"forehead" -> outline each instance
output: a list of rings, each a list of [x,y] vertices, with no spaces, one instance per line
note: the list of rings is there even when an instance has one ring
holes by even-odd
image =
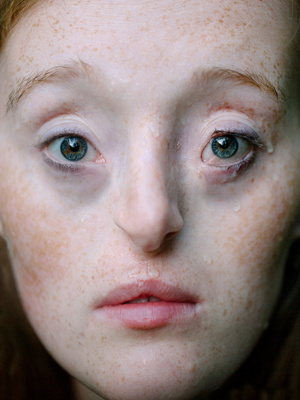
[[[5,49],[4,66],[8,76],[7,85],[12,87],[12,82],[21,79],[34,71],[72,62],[75,58],[99,67],[114,82],[137,82],[140,87],[144,84],[148,89],[148,79],[157,79],[157,81],[180,82],[187,76],[192,75],[196,68],[222,67],[253,70],[257,73],[267,74],[275,84],[281,84],[288,64],[287,55],[287,46],[292,35],[292,29],[289,19],[288,1],[284,0],[245,0],[237,2],[230,0],[180,0],[176,1],[166,0],[154,2],[147,0],[131,0],[124,2],[113,0],[82,0],[78,2],[72,0],[44,2],[20,21],[13,32]]]

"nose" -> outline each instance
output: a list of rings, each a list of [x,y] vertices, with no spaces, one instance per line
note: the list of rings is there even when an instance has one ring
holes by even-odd
[[[180,232],[183,226],[183,220],[178,207],[177,195],[176,191],[170,181],[175,181],[168,172],[167,163],[164,159],[160,159],[158,155],[148,147],[139,149],[139,156],[130,155],[132,160],[129,164],[127,175],[123,183],[117,202],[117,206],[114,217],[116,225],[124,231],[131,239],[138,248],[144,252],[154,252],[160,249],[166,240]]]

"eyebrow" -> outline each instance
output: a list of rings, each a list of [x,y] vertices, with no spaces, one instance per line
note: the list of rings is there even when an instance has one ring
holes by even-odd
[[[15,87],[9,94],[6,110],[6,113],[14,109],[23,97],[31,92],[36,87],[43,84],[49,84],[59,82],[69,82],[75,79],[82,79],[87,80],[93,83],[100,80],[98,75],[101,70],[97,65],[96,71],[94,66],[80,60],[69,64],[59,65],[46,70],[35,72],[18,80]],[[213,67],[195,71],[193,78],[197,81],[204,82],[207,84],[214,83],[221,86],[233,85],[238,86],[249,86],[256,87],[261,91],[272,95],[284,105],[286,105],[286,95],[283,89],[274,83],[263,74],[258,74],[252,71],[248,71],[236,69],[217,67]],[[106,75],[102,74],[101,78]]]
[[[214,82],[218,85],[222,86],[226,85],[237,86],[248,86],[257,87],[260,91],[265,92],[274,96],[279,101],[284,105],[286,105],[287,99],[285,92],[282,88],[271,81],[266,75],[258,73],[251,71],[227,68],[214,67],[214,68],[204,70],[199,73],[196,72],[196,80],[200,80],[206,82]]]
[[[62,82],[66,83],[78,79],[87,80],[91,82],[94,82],[98,80],[94,68],[89,64],[80,60],[73,63],[56,66],[50,68],[46,70],[39,71],[25,76],[17,81],[14,89],[10,92],[6,108],[6,113],[7,113],[17,106],[21,99],[32,91],[36,87],[45,84],[49,84],[58,82]]]

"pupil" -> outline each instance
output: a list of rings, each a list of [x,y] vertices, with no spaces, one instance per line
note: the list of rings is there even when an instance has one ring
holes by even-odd
[[[72,141],[70,138],[69,143],[70,149],[74,154],[74,152],[78,152],[80,150],[80,146],[78,142],[73,139]]]
[[[61,152],[62,154],[67,160],[72,161],[78,161],[80,160],[86,155],[87,151],[87,143],[85,139],[78,137],[67,137],[62,141],[61,146]]]
[[[211,143],[212,150],[217,157],[219,158],[223,158],[223,159],[232,157],[237,151],[239,146],[238,147],[238,142],[236,138],[234,136],[226,135],[228,136],[223,136],[217,137],[212,140],[212,145]]]
[[[217,140],[219,147],[225,150],[227,147],[228,149],[229,144],[228,139],[226,137],[222,137],[224,138],[219,138],[221,139]]]

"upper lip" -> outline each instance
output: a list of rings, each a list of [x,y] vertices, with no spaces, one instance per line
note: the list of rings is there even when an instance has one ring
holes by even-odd
[[[120,305],[127,302],[140,298],[155,297],[162,301],[169,302],[198,303],[196,296],[195,296],[175,286],[155,280],[149,280],[145,281],[139,281],[117,287],[108,293],[97,307]]]

